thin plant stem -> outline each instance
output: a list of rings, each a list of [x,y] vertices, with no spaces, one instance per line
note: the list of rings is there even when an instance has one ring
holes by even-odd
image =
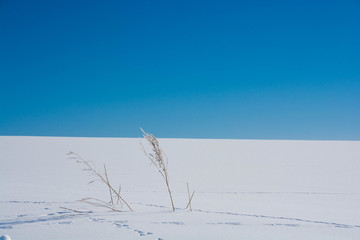
[[[94,174],[103,182],[104,182],[119,199],[124,202],[127,207],[128,207],[131,212],[133,212],[133,210],[130,206],[121,196],[106,180],[104,176],[103,176],[89,164],[89,162],[84,159],[79,155],[73,152],[68,153],[68,155],[75,155],[77,159],[88,168],[86,169],[90,171]]]
[[[119,196],[117,199],[117,204],[119,204],[119,202],[122,206],[122,201],[121,203]],[[120,195],[121,189],[121,185],[119,185],[118,195]]]
[[[192,211],[191,200],[191,198],[189,189],[189,185],[187,182],[187,189],[189,201],[189,204],[188,204],[190,211]]]
[[[106,180],[108,184],[106,185],[110,185],[110,184],[107,173],[106,166],[104,163],[104,172],[106,179]],[[111,204],[114,204],[113,199],[111,188],[109,188],[109,192],[110,196]]]
[[[194,190],[190,198],[189,197],[189,201],[185,209],[187,209],[191,204],[192,199],[194,195],[195,191]]]

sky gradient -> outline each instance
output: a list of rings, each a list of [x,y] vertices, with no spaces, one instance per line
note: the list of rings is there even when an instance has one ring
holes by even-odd
[[[356,0],[328,1],[138,1],[21,1],[0,0],[0,135],[104,137],[140,137],[139,126],[159,137],[182,138],[287,139],[346,140],[360,140],[360,2]]]

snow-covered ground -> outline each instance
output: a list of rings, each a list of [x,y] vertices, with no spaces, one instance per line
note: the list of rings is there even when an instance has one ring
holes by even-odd
[[[0,136],[0,235],[8,235],[13,239],[148,239],[277,239],[360,239],[360,141],[295,141],[159,139],[168,156],[170,182],[177,210],[173,212],[163,179],[139,148],[139,139],[127,138],[63,138],[41,137],[14,137]],[[124,207],[118,212],[77,201],[88,196],[109,202],[109,191],[101,182],[87,183],[95,178],[82,170],[82,166],[65,156],[68,151],[75,152],[87,160],[93,161],[100,169],[106,164],[111,184],[122,187],[122,195],[135,211],[130,212]],[[192,203],[193,212],[184,209],[187,204],[186,182],[195,193]]]

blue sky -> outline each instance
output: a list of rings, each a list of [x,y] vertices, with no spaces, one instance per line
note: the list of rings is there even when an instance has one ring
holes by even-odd
[[[67,1],[20,1],[1,0],[0,8],[0,135],[111,137],[140,137],[139,126],[159,137],[200,138],[277,139],[360,140],[360,2],[356,0],[322,1],[195,1]]]

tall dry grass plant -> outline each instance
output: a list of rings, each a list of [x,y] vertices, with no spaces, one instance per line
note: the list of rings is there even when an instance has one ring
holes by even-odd
[[[93,203],[92,205],[99,206],[104,203],[106,207],[111,209],[115,211],[117,207],[114,207],[114,200],[113,196],[116,196],[117,200],[117,203],[122,202],[128,207],[131,212],[133,211],[129,204],[128,204],[120,194],[121,186],[117,192],[115,189],[110,183],[107,173],[107,170],[105,164],[104,167],[104,173],[102,173],[98,170],[97,170],[95,165],[93,162],[89,161],[86,160],[79,155],[73,152],[70,152],[67,154],[69,159],[73,159],[74,160],[78,163],[83,165],[84,166],[83,170],[88,172],[98,178],[88,183],[92,183],[96,181],[100,181],[106,185],[109,190],[111,204],[107,204],[104,202],[100,200],[96,199],[96,204],[94,204],[94,202],[90,202],[89,200],[95,200],[92,198],[86,198],[81,201],[88,203]]]
[[[165,182],[170,199],[171,200],[172,210],[175,211],[174,203],[171,191],[170,189],[168,173],[168,159],[163,149],[161,148],[157,139],[154,135],[147,133],[141,128],[140,128],[143,133],[144,138],[152,148],[152,152],[151,153],[147,152],[143,144],[140,139],[140,145],[144,153],[147,157],[157,169],[163,178]]]

